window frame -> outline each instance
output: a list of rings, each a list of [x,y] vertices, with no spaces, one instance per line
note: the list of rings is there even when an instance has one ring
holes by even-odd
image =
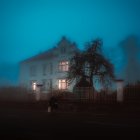
[[[59,61],[58,67],[58,71],[61,72],[68,72],[69,70],[69,61],[67,60],[61,60],[63,61]]]
[[[42,91],[46,91],[46,86],[47,80],[46,79],[42,79],[42,85],[43,85],[41,89]]]
[[[37,87],[37,80],[31,80],[30,82],[30,86],[31,90],[36,91]]]
[[[65,78],[61,79],[63,78],[59,79],[58,80],[58,89],[61,90],[67,90],[68,88],[68,80]],[[62,81],[65,80],[65,82]],[[63,86],[64,86],[64,87],[63,88]]]
[[[47,75],[47,64],[43,64],[42,69],[42,73],[44,76]]]
[[[50,74],[53,74],[53,63],[51,61],[49,64],[49,68]]]
[[[37,70],[36,71],[36,66],[35,65],[31,65],[29,70],[30,74],[31,78],[32,77],[36,76]]]
[[[62,47],[60,50],[62,55],[63,54],[66,53],[66,47]]]

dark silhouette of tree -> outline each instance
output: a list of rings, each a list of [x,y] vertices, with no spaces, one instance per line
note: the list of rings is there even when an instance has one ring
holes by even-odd
[[[85,80],[89,81],[90,85],[94,88],[94,80],[98,81],[105,85],[105,86],[111,83],[111,82],[114,78],[114,70],[113,66],[103,55],[101,50],[102,44],[103,44],[101,39],[97,39],[95,40],[90,42],[85,45],[85,49],[84,51],[80,51],[75,54],[72,58],[70,62],[70,65],[68,75],[68,79],[69,84],[75,79],[76,79],[76,83],[80,81],[81,79],[85,79]]]

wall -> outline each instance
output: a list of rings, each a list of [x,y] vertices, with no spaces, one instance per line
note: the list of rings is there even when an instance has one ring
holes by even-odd
[[[61,79],[66,78],[67,72],[60,72],[58,68],[59,62],[65,60],[70,60],[70,58],[75,54],[73,53],[77,50],[76,46],[74,46],[68,42],[67,44],[67,41],[63,41],[59,43],[59,46],[53,49],[52,48],[53,57],[43,59],[39,60],[39,59],[35,61],[24,61],[24,62],[20,64],[20,86],[25,87],[30,90],[31,88],[31,81],[36,80],[37,82],[37,84],[42,84],[42,80],[46,80],[45,79],[49,81],[51,78],[52,80],[52,88],[53,90],[57,90],[58,88],[58,79]],[[35,76],[31,76],[30,71],[30,67],[32,66],[36,66],[36,74]],[[43,75],[43,65],[46,65],[46,75]],[[71,91],[73,90],[73,87],[74,83],[68,87],[68,90]],[[53,68],[52,73],[50,71],[50,65],[51,63]],[[46,93],[50,92],[51,91],[47,89],[44,91],[41,92]],[[64,52],[62,52],[62,48],[63,49],[65,48]],[[48,87],[48,86],[49,85],[45,86]]]

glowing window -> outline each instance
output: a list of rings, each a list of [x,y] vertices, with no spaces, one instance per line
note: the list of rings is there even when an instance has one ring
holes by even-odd
[[[69,65],[68,61],[61,61],[59,64],[59,71],[68,71],[69,69]]]
[[[58,85],[59,89],[63,90],[67,89],[67,80],[65,79],[59,79],[58,83],[59,81],[59,87]]]
[[[33,82],[32,84],[32,88],[35,92],[37,86],[36,82]]]

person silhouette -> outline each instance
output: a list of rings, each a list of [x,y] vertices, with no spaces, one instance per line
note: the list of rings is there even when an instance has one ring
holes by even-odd
[[[49,106],[51,109],[51,111],[53,111],[57,109],[58,109],[58,101],[56,97],[54,96],[52,96],[49,101]]]

